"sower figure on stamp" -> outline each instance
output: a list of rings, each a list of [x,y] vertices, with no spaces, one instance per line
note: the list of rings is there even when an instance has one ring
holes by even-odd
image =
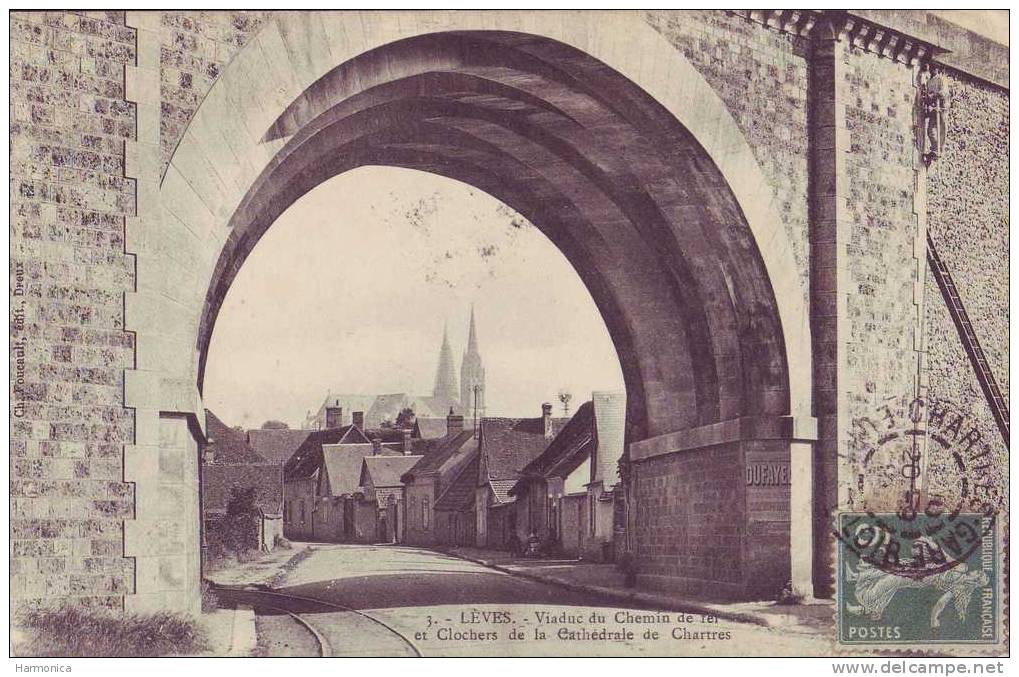
[[[846,604],[846,610],[855,615],[866,616],[872,620],[880,620],[889,603],[900,590],[913,589],[933,589],[943,593],[931,608],[930,625],[932,629],[940,627],[940,616],[949,602],[953,601],[959,620],[964,621],[975,590],[988,584],[987,574],[981,570],[969,571],[965,563],[961,562],[949,569],[918,578],[905,577],[884,570],[861,558],[854,573],[847,565],[846,580],[855,583],[854,594],[857,604]]]

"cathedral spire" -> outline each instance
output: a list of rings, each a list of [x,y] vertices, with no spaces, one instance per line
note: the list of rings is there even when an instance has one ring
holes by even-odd
[[[453,400],[457,400],[457,385],[453,354],[449,343],[447,326],[444,324],[443,340],[441,345],[434,389],[433,396],[438,397],[444,397]]]
[[[476,331],[475,320],[474,306],[472,302],[471,307],[469,330],[469,334],[466,352],[467,355],[476,355],[480,358],[478,351]]]
[[[472,303],[467,345],[461,366],[461,393],[460,400],[465,412],[469,418],[479,420],[484,415],[485,403],[485,373],[478,345],[474,308]]]

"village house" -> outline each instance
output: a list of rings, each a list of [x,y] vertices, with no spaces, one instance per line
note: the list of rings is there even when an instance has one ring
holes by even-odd
[[[515,503],[518,538],[537,537],[547,551],[594,560],[604,561],[613,559],[615,490],[619,482],[617,463],[622,454],[625,414],[625,394],[621,392],[594,392],[591,401],[584,403],[542,454],[526,465],[521,472],[521,477],[508,493],[516,499]]]
[[[458,470],[452,471],[450,480],[435,502],[434,514],[435,534],[435,542],[440,545],[459,546],[474,546],[477,542],[475,499],[477,486],[480,455],[475,445],[467,455],[467,459]]]
[[[542,415],[537,418],[482,418],[479,427],[479,458],[474,498],[476,545],[495,549],[516,549],[528,536],[520,530],[524,528],[516,522],[515,498],[508,493],[520,477],[520,470],[543,453],[569,419],[552,417],[552,405],[545,402],[542,406]]]
[[[380,440],[372,442],[358,426],[348,425],[312,432],[284,465],[284,526],[286,537],[299,540],[344,541],[367,541],[371,536],[357,528],[358,522],[347,509],[347,500],[359,491],[359,472],[364,456],[372,454],[376,447],[381,448]]]
[[[394,543],[403,541],[405,516],[404,511],[404,487],[400,477],[425,457],[420,455],[370,455],[363,458],[359,481],[361,488],[361,496],[375,511],[376,534],[374,542],[383,542]]]
[[[206,409],[207,436],[202,456],[201,473],[201,487],[203,522],[203,545],[227,542],[240,549],[258,549],[269,551],[275,546],[276,538],[282,535],[283,521],[283,481],[282,468],[278,463],[269,462],[251,448],[243,431],[227,425],[212,412]],[[259,514],[249,523],[231,523],[230,529],[242,529],[243,533],[221,534],[228,506],[233,494],[252,489],[254,506]]]
[[[404,485],[406,514],[402,542],[415,545],[452,544],[443,539],[437,522],[436,511],[439,498],[457,476],[477,453],[477,444],[473,430],[464,430],[464,416],[450,412],[442,422],[444,435],[439,439],[433,440],[434,448],[400,478]],[[416,425],[420,426],[422,419],[418,419]]]
[[[329,542],[374,542],[378,540],[379,506],[375,500],[365,496],[361,483],[361,472],[364,459],[371,456],[388,456],[411,457],[417,448],[420,452],[428,449],[427,441],[415,436],[422,429],[363,429],[363,412],[354,411],[351,417],[355,423],[311,432],[287,462],[284,473],[285,495],[284,520],[287,537],[302,540],[315,540]],[[338,409],[330,407],[327,413],[330,424],[342,420]]]

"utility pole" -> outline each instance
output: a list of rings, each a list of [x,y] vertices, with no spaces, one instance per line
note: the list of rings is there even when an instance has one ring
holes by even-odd
[[[473,408],[473,414],[474,436],[477,437],[478,435],[478,395],[480,388],[479,384],[474,384],[472,388],[474,401]]]

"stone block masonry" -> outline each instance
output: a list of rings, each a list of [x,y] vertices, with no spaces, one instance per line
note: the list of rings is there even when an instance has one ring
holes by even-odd
[[[122,449],[133,437],[133,415],[122,405],[123,371],[134,362],[134,338],[124,330],[123,295],[134,287],[134,263],[124,252],[124,218],[134,213],[134,182],[124,177],[124,143],[134,134],[134,107],[124,100],[124,70],[136,57],[134,31],[125,26],[122,12],[19,12],[11,14],[11,301],[16,321],[11,323],[12,367],[19,374],[12,393],[11,446],[11,589],[21,605],[34,606],[71,600],[82,605],[120,609],[134,584],[132,562],[122,556],[123,521],[134,512],[133,489],[122,478]]]

